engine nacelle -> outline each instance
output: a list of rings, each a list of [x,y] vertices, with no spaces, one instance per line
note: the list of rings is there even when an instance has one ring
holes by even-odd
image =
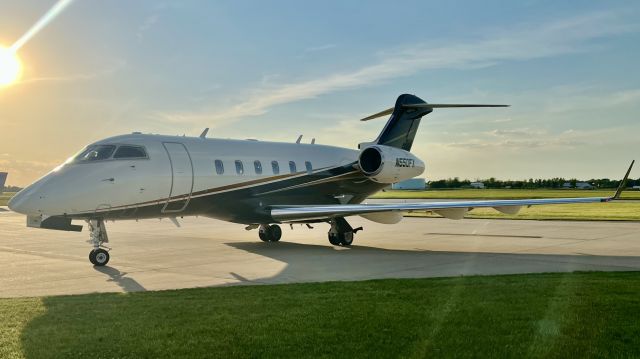
[[[358,163],[361,170],[370,179],[379,183],[391,184],[418,176],[425,171],[425,163],[411,153],[397,148],[381,145],[372,145],[362,150],[359,157]]]

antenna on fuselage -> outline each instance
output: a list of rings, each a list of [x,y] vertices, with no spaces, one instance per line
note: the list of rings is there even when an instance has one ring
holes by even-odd
[[[207,134],[209,130],[209,128],[205,128],[201,134],[200,134],[199,138],[205,139]]]
[[[299,136],[296,141],[296,144],[300,144],[301,140],[303,136],[304,135],[299,135]]]

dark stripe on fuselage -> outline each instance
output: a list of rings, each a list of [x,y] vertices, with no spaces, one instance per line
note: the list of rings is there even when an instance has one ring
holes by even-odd
[[[273,205],[306,205],[339,204],[338,196],[345,195],[354,196],[348,203],[359,203],[385,186],[369,180],[354,168],[354,162],[344,166],[330,168],[309,174],[301,173],[276,176],[213,188],[193,193],[188,205],[183,211],[175,213],[163,213],[162,209],[168,199],[163,199],[125,206],[102,209],[103,210],[67,215],[74,218],[94,218],[98,217],[110,220],[154,218],[172,216],[187,216],[200,215],[240,223],[270,223],[274,222],[270,215],[269,207]],[[169,199],[170,201],[184,199],[185,195]]]

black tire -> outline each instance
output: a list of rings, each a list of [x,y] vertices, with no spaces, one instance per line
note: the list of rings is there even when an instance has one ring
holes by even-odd
[[[335,233],[329,233],[328,236],[329,241],[332,245],[336,245],[334,246],[340,245],[341,241],[340,243],[339,235]]]
[[[92,263],[96,266],[104,266],[108,263],[110,258],[109,253],[105,250],[101,248],[92,251],[93,257],[93,261]]]
[[[91,250],[89,254],[89,261],[90,259],[91,264],[96,265],[95,256],[95,249],[93,250]]]
[[[345,246],[350,246],[353,242],[354,237],[354,233],[350,231],[351,232],[344,232],[339,234],[340,245]]]
[[[259,230],[259,238],[264,242],[269,242],[269,230],[268,228],[263,231],[264,230]]]
[[[282,231],[280,226],[278,225],[271,225],[267,228],[269,228],[269,237],[270,241],[274,242],[278,242],[281,239],[282,235]]]

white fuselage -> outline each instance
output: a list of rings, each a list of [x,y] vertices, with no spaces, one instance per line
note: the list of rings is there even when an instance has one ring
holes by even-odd
[[[133,158],[110,159],[83,162],[69,161],[55,169],[17,195],[10,204],[16,211],[30,215],[56,216],[60,215],[77,216],[129,207],[134,208],[142,204],[176,202],[160,211],[167,216],[177,215],[187,204],[209,189],[217,189],[216,193],[223,193],[227,186],[229,191],[236,190],[244,183],[251,187],[255,182],[266,183],[272,179],[276,181],[282,178],[308,174],[307,162],[311,164],[311,171],[347,165],[356,161],[359,151],[315,144],[281,143],[246,140],[212,139],[141,134],[130,134],[101,140],[89,146],[102,145],[128,145],[141,146],[146,150],[147,158]],[[236,160],[242,164],[242,170],[237,170]],[[273,164],[274,160],[280,170],[275,173]],[[290,162],[295,163],[295,168],[290,168]],[[223,172],[219,170],[222,162]]]

